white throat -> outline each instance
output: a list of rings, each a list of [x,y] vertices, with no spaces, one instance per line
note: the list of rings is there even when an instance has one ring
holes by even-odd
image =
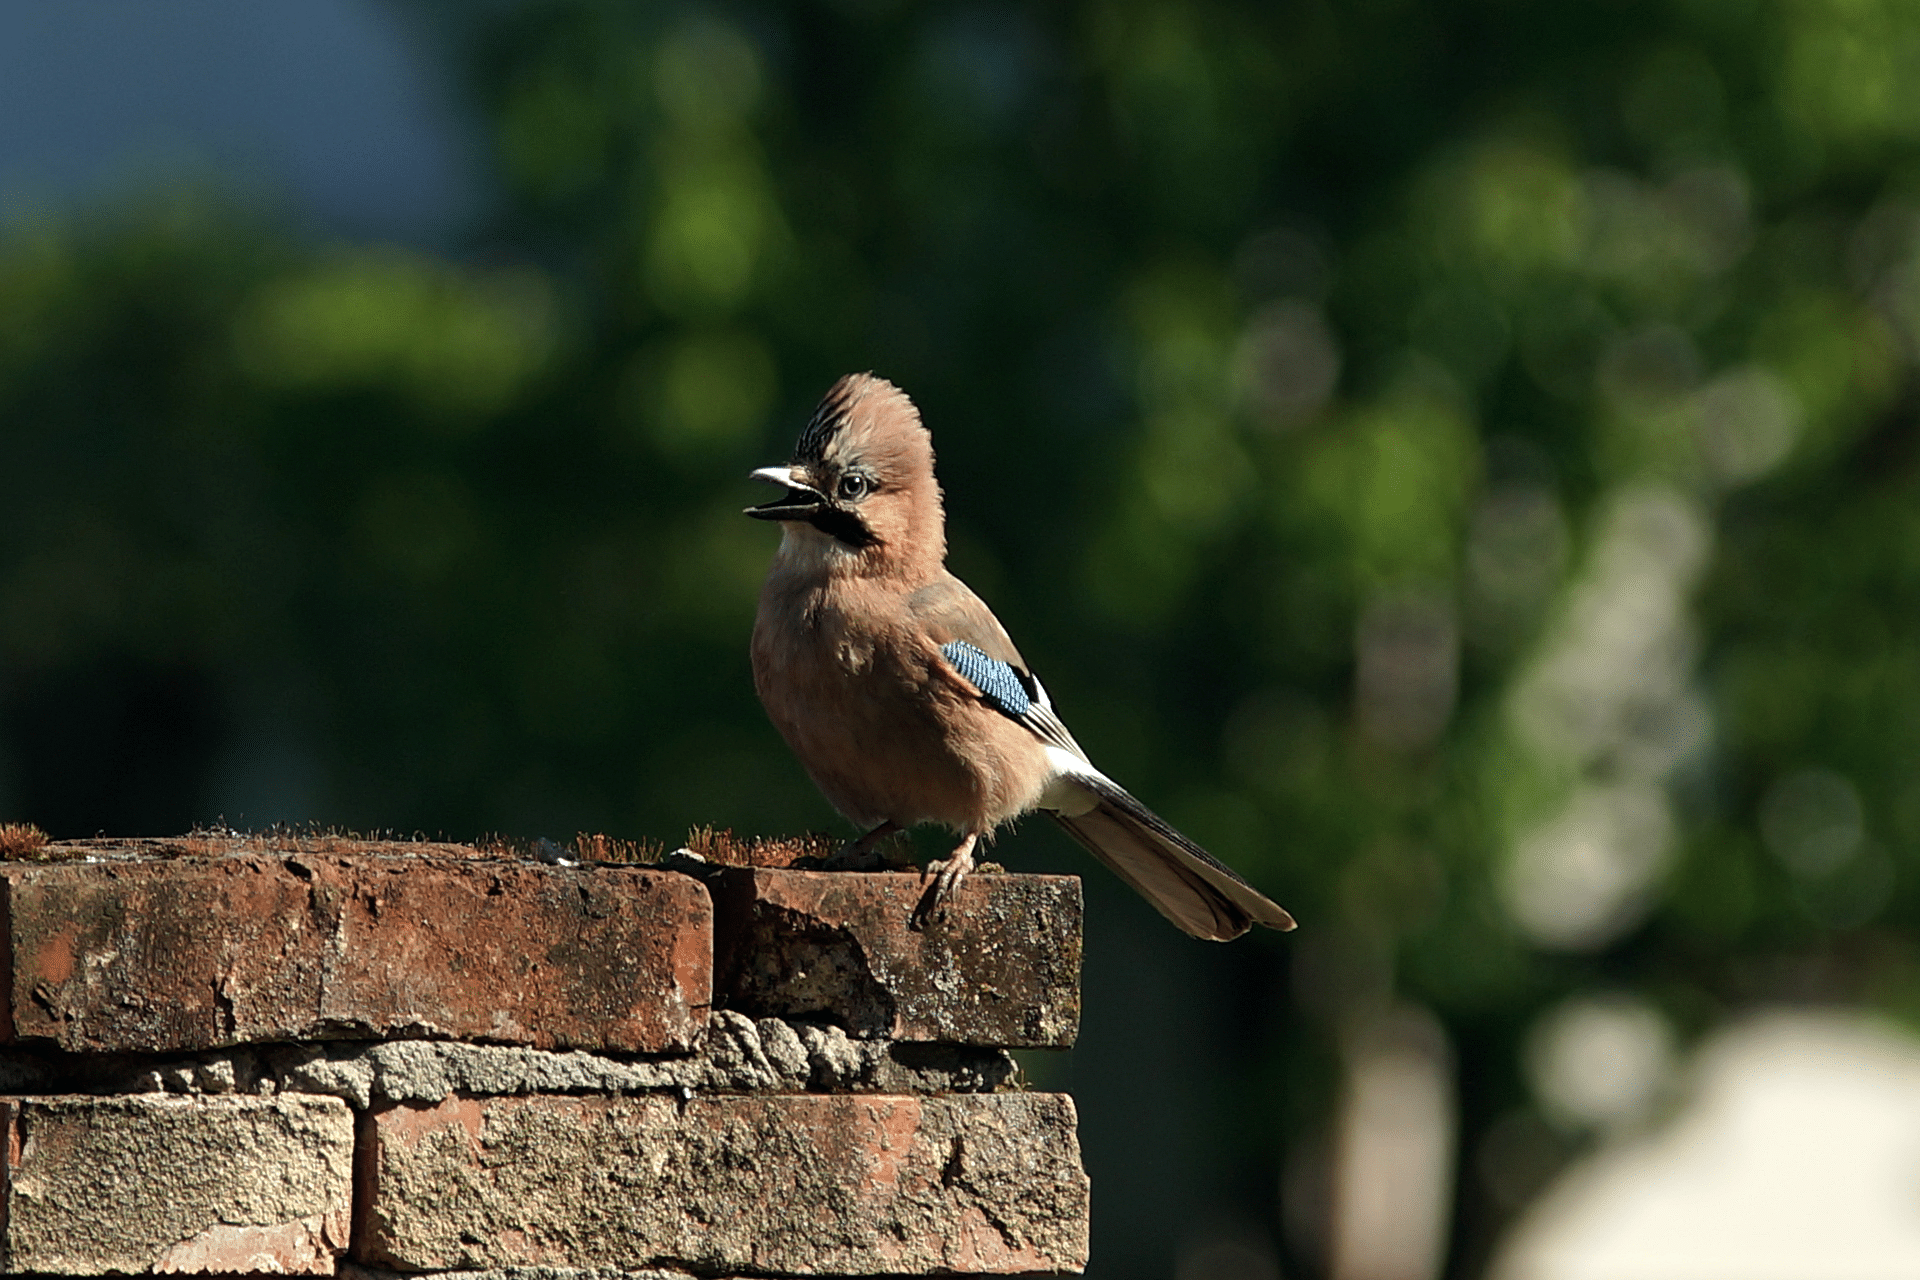
[[[857,553],[835,538],[808,524],[797,521],[782,521],[782,538],[774,557],[774,568],[802,573],[829,571]]]

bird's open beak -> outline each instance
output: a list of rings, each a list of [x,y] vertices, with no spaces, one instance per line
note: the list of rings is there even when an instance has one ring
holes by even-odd
[[[770,520],[805,520],[820,510],[826,500],[824,495],[801,479],[792,467],[773,466],[759,469],[750,474],[750,478],[781,486],[786,492],[766,503],[745,508],[744,514],[756,518]]]

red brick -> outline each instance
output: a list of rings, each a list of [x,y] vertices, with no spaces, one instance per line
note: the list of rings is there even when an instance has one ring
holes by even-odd
[[[1081,1270],[1086,1261],[1088,1184],[1080,1163],[1072,1101],[1063,1094],[1009,1093],[964,1096],[822,1095],[667,1098],[451,1098],[433,1107],[399,1107],[376,1113],[362,1133],[361,1210],[353,1253],[363,1263],[406,1271],[526,1267],[625,1270],[667,1266],[714,1274],[756,1273],[860,1275],[1056,1273]]]
[[[965,879],[940,915],[916,930],[910,922],[928,882],[918,874],[726,868],[710,876],[719,920],[717,1004],[755,1016],[817,1017],[842,1025],[854,1035],[999,1047],[1065,1047],[1077,1036],[1083,910],[1077,877],[978,873]]]
[[[71,1051],[170,1052],[266,1041],[433,1036],[536,1046],[654,1052],[687,1050],[705,1024],[711,989],[712,903],[701,884],[676,873],[635,868],[555,867],[500,861],[300,854],[38,865],[6,869],[4,923],[11,945],[5,1006],[12,1040],[48,1040]]]

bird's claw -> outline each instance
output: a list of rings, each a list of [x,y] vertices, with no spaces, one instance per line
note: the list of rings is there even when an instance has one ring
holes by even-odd
[[[948,859],[929,863],[926,870],[932,877],[909,920],[909,927],[917,931],[923,929],[933,920],[944,916],[946,907],[960,884],[975,867],[972,850],[976,837],[969,836]]]

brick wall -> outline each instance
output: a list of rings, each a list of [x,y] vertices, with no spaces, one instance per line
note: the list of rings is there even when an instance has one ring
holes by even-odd
[[[1008,1048],[1068,1046],[1077,1032],[1081,906],[1077,879],[985,873],[969,878],[946,914],[918,932],[907,925],[923,886],[918,875],[721,866],[681,856],[659,864],[546,865],[450,845],[200,839],[184,842],[83,842],[35,849],[36,862],[0,864],[0,1119],[8,1139],[0,1207],[0,1264],[7,1273],[462,1274],[557,1280],[570,1272],[705,1276],[1039,1274],[1080,1271],[1086,1260],[1088,1194],[1069,1097],[1021,1090]]]

